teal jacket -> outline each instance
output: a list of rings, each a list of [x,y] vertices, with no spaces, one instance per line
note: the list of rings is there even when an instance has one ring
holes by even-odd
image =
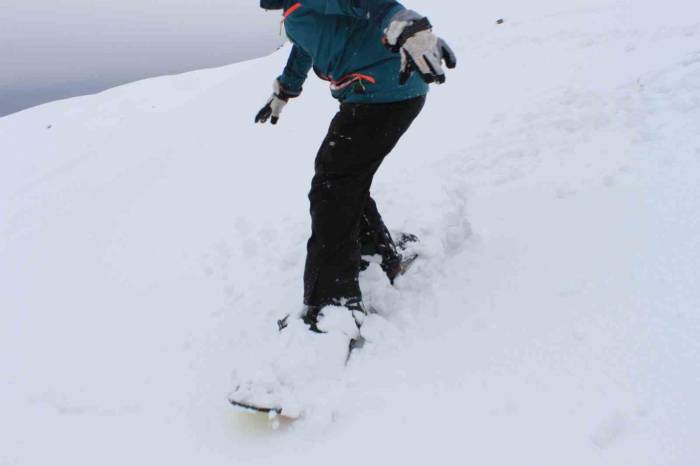
[[[400,54],[389,51],[382,43],[384,32],[393,16],[405,8],[394,0],[288,0],[282,1],[285,14],[284,25],[287,36],[294,45],[279,81],[291,94],[299,94],[312,66],[318,76],[331,82],[332,95],[342,102],[355,103],[382,103],[406,100],[427,94],[428,86],[416,72],[404,86],[399,83],[400,65]]]

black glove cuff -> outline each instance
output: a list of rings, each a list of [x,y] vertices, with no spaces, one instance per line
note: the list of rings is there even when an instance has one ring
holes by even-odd
[[[419,32],[432,29],[432,25],[427,17],[420,18],[422,19],[414,21],[404,29],[400,36],[399,36],[395,45],[393,45],[386,43],[384,44],[393,52],[398,53],[401,49],[407,40]]]
[[[297,92],[290,91],[290,90],[284,87],[280,84],[279,92],[275,94],[278,98],[286,102],[290,99],[293,98],[297,97],[302,93],[302,89]]]

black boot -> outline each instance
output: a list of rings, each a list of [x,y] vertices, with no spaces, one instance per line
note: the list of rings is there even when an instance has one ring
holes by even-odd
[[[397,278],[405,273],[416,258],[418,254],[405,252],[411,244],[419,242],[418,236],[407,233],[399,233],[398,241],[394,242],[389,232],[382,224],[382,228],[378,231],[365,231],[361,234],[362,256],[382,255],[381,268],[386,274],[392,284]],[[368,261],[362,260],[360,271],[366,270],[370,264]]]
[[[324,306],[307,306],[302,317],[303,322],[308,325],[311,332],[322,334],[327,333],[318,328],[319,318],[324,314],[322,313]],[[345,308],[352,313],[353,318],[358,329],[360,329],[368,313],[361,299],[355,299],[349,301],[344,304]],[[365,338],[358,332],[357,336],[349,340],[348,353],[346,360],[346,364],[348,363],[352,354],[355,350],[363,348],[365,344]],[[280,332],[284,330],[288,325],[289,315],[278,322]]]
[[[321,314],[322,308],[321,306],[306,306],[305,312],[302,318],[303,322],[307,324],[312,332],[319,333],[324,333],[318,327],[318,321]]]
[[[355,321],[359,329],[364,322],[364,321],[368,314],[368,312],[361,298],[355,298],[357,299],[350,300],[344,305],[352,314]]]
[[[326,333],[318,328],[319,319],[323,316],[323,308],[326,306],[307,306],[302,317],[303,322],[308,325],[311,331],[317,333]],[[368,313],[360,297],[346,301],[342,306],[351,312],[357,326],[359,329]]]

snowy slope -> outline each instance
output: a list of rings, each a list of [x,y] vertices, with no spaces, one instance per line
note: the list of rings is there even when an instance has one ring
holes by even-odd
[[[415,232],[423,238],[424,260],[394,289],[384,283],[377,268],[362,276],[367,300],[383,311],[370,343],[342,375],[323,381],[304,420],[272,430],[267,420],[233,412],[225,402],[236,372],[263,358],[276,339],[274,319],[298,309],[308,220],[306,194],[316,151],[336,106],[322,83],[310,82],[303,97],[288,106],[277,128],[251,124],[288,52],[229,67],[143,81],[92,96],[58,102],[0,119],[0,465],[87,464],[412,464],[635,465],[688,466],[700,463],[700,315],[700,187],[700,7],[690,0],[652,1],[491,2],[489,6],[415,1],[407,4],[427,13],[458,52],[461,64],[444,87],[434,89],[423,114],[379,172],[373,192],[391,228]]]

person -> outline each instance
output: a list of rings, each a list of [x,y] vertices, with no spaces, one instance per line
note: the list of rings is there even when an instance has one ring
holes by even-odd
[[[311,67],[320,78],[329,81],[332,95],[340,101],[340,109],[333,119],[315,159],[315,172],[309,193],[312,233],[308,242],[304,278],[304,320],[312,330],[319,331],[316,324],[326,306],[343,306],[352,312],[359,326],[366,312],[359,284],[362,250],[382,255],[382,268],[392,282],[402,271],[402,259],[369,192],[373,178],[384,158],[389,154],[423,108],[430,83],[445,83],[443,61],[448,68],[456,67],[456,56],[445,41],[435,36],[428,19],[392,0],[260,0],[262,9],[283,11],[282,26],[293,45],[286,67],[273,83],[273,94],[255,118],[255,122],[277,124],[283,109],[289,100],[299,96]]]

